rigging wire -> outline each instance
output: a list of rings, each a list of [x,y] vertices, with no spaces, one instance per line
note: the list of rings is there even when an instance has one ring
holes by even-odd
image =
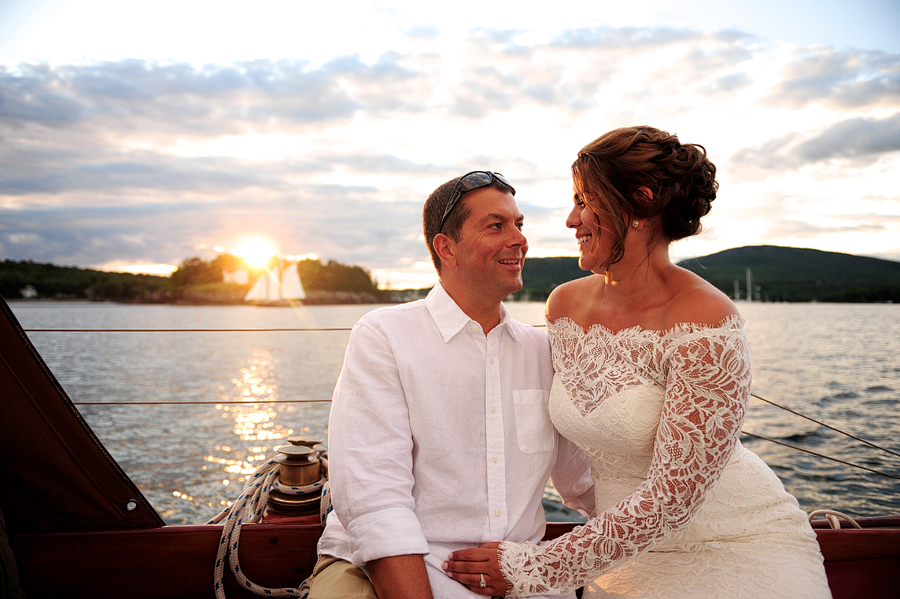
[[[206,332],[321,332],[344,331],[351,331],[352,328],[343,327],[339,328],[228,328],[224,329],[220,328],[191,328],[169,329],[63,329],[54,328],[22,329],[26,332],[80,333],[89,333],[93,332],[108,333],[130,333],[134,332],[149,333]]]
[[[335,328],[190,328],[168,329],[93,329],[31,328],[22,330],[29,333],[35,332],[42,333],[90,333],[94,332],[103,333],[167,333],[190,332],[327,332],[352,331],[352,327],[337,327]],[[545,328],[544,324],[530,325],[535,328]]]
[[[126,402],[120,401],[97,401],[71,402],[75,405],[253,405],[265,403],[304,403],[331,402],[331,399],[298,399],[296,400],[267,400],[245,401],[197,401],[193,400],[177,401],[130,401]]]
[[[106,333],[135,333],[222,332],[325,332],[352,331],[352,327],[338,327],[336,328],[222,328],[138,329],[62,329],[56,328],[22,329],[26,332],[81,333],[99,332]],[[254,402],[238,401],[161,401],[139,402],[72,402],[76,405],[243,405],[259,403],[307,403],[328,402],[332,400],[300,399],[302,400],[280,400],[276,402],[258,401]],[[829,425],[755,394],[750,394],[754,398],[860,442],[875,449],[900,457],[900,453],[893,451]],[[900,476],[890,474],[821,454],[766,437],[742,431],[742,434],[770,442],[825,459],[894,479],[900,479]],[[531,325],[537,328],[543,327],[547,325]]]
[[[812,418],[786,407],[754,394],[751,394],[751,396],[773,406],[781,409],[808,420],[819,425],[844,435],[867,445],[871,447],[891,454],[900,457],[900,453],[893,451],[841,430]]]
[[[860,469],[887,477],[900,480],[900,476],[894,475],[842,460],[833,457],[818,453],[792,445],[770,438],[742,431],[741,434],[767,441],[822,458]]]

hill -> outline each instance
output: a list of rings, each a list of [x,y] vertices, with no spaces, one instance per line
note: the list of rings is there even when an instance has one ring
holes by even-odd
[[[546,258],[526,258],[523,274],[523,290],[516,294],[517,299],[526,298],[535,301],[544,301],[555,287],[568,281],[590,275],[592,273],[583,271],[578,266],[578,257],[550,257]]]
[[[756,300],[798,302],[900,302],[900,262],[808,249],[773,246],[749,246],[727,250],[706,256],[682,261],[678,265],[698,274],[730,297],[734,297],[736,281],[740,291],[740,299],[746,299],[746,275],[749,267]],[[542,301],[556,285],[589,274],[579,270],[577,257],[557,257],[553,258],[527,258],[523,276],[524,288],[516,297]]]
[[[823,302],[900,302],[900,262],[811,249],[770,246],[748,246],[724,251],[704,257],[682,261],[678,265],[696,273],[730,296],[734,296],[736,280],[742,299],[746,298],[746,275],[749,268],[755,300],[798,302],[818,301]]]

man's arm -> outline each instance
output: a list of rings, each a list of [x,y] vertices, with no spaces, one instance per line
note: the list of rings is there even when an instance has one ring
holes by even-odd
[[[551,479],[555,488],[559,493],[565,505],[570,508],[578,511],[587,517],[591,516],[595,507],[594,485],[591,475],[590,462],[586,455],[573,443],[557,432],[559,443],[557,460],[551,472]]]
[[[351,562],[360,565],[364,563],[380,598],[433,597],[422,554],[428,553],[428,546],[414,510],[413,442],[408,409],[396,359],[383,334],[362,323],[353,329],[340,379],[336,387],[329,428],[330,477],[335,512],[345,526],[350,540]]]
[[[367,563],[368,572],[379,599],[432,599],[433,597],[423,557],[422,555],[412,554],[387,557],[372,561]]]

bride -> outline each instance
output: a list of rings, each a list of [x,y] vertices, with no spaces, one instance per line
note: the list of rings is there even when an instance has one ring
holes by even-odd
[[[540,546],[527,543],[492,543],[453,553],[445,564],[446,573],[479,594],[517,596],[560,593],[584,586],[584,597],[689,599],[720,598],[830,598],[830,592],[815,536],[798,504],[764,462],[740,444],[739,437],[748,402],[751,374],[750,357],[741,316],[727,297],[698,276],[671,263],[668,252],[670,242],[696,234],[717,193],[716,170],[701,145],[681,144],[677,137],[647,126],[612,130],[584,147],[573,165],[574,206],[566,222],[580,244],[580,268],[597,273],[559,286],[548,299],[547,316],[556,374],[550,401],[551,418],[561,433],[579,445],[592,461],[597,510],[585,525]]]

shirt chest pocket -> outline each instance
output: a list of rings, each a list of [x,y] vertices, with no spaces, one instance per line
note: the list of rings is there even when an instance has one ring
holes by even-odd
[[[539,389],[513,390],[516,418],[516,430],[519,449],[524,453],[533,453],[554,451],[556,443],[556,433],[550,418],[548,408],[549,395],[546,391]]]

